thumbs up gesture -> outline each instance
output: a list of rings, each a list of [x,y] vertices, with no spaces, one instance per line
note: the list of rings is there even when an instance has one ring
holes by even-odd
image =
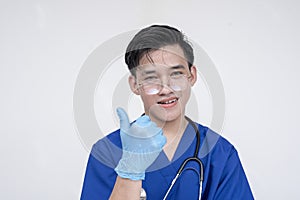
[[[145,115],[141,116],[134,122],[130,124],[128,116],[126,112],[122,108],[118,108],[117,113],[120,120],[120,133],[123,153],[121,158],[115,170],[118,175],[123,178],[128,178],[132,180],[143,180],[145,177],[145,172],[148,167],[152,164],[162,150],[164,145],[166,144],[166,139],[161,128],[158,127],[155,123],[150,120],[149,116]]]

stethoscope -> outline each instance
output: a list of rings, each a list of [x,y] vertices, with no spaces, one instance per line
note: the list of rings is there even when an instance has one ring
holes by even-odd
[[[182,164],[181,165],[175,177],[172,181],[170,186],[167,191],[163,199],[164,200],[168,197],[169,194],[177,180],[180,176],[184,170],[184,168],[187,164],[188,162],[193,161],[197,162],[198,163],[200,168],[199,181],[199,200],[201,200],[202,188],[203,179],[204,175],[204,167],[202,162],[198,157],[200,145],[200,133],[197,127],[193,121],[189,118],[186,115],[185,118],[193,127],[195,131],[197,141],[196,146],[193,157],[186,158]],[[146,198],[146,193],[142,188],[140,200],[145,200]]]

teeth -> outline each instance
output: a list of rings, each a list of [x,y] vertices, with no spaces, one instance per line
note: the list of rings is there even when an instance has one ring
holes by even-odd
[[[178,100],[176,99],[172,99],[174,100],[170,100],[165,102],[158,102],[161,104],[170,104],[175,102],[176,101]]]

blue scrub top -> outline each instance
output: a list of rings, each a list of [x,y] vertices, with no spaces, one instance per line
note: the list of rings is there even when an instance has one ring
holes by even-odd
[[[225,139],[207,127],[197,124],[201,137],[200,151],[198,155],[204,166],[204,177],[203,184],[202,199],[207,200],[215,199],[226,200],[249,200],[254,199],[236,149]],[[114,169],[117,165],[121,157],[122,153],[121,147],[122,147],[119,131],[119,129],[94,144],[89,157],[81,196],[81,200],[105,200],[109,198],[114,186],[117,175]],[[147,193],[147,199],[154,200],[162,200],[181,165],[185,159],[194,155],[196,144],[196,135],[192,125],[188,124],[172,160],[169,161],[163,150],[153,164],[147,169],[145,178],[142,182],[142,186]],[[188,199],[198,199],[199,185],[199,167],[197,163],[193,162],[189,162],[180,176],[169,194],[167,199],[185,200]]]

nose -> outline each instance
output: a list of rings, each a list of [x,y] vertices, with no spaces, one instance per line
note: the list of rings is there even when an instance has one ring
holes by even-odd
[[[165,76],[161,77],[161,88],[159,92],[159,94],[168,94],[172,92],[173,91],[171,87],[170,86],[170,78],[168,76]]]

